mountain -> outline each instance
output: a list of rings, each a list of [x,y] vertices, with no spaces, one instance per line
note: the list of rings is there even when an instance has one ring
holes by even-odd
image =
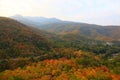
[[[82,79],[91,80],[120,80],[120,75],[119,77],[120,71],[120,64],[120,44],[119,42],[115,43],[118,45],[112,44],[114,43],[107,42],[107,46],[104,42],[95,40],[94,39],[93,37],[99,36],[103,34],[104,35],[112,37],[110,34],[111,32],[113,36],[113,30],[115,37],[119,32],[119,26],[103,26],[88,24],[82,23],[78,23],[65,21],[46,24],[43,25],[39,27],[40,28],[42,27],[43,30],[23,24],[15,20],[9,18],[1,17],[0,18],[0,80],[31,80],[29,79],[36,80],[54,80],[58,79],[65,80],[63,79],[70,80],[68,79],[75,80],[73,79],[84,80]],[[26,17],[25,19],[22,19],[27,22],[31,21],[32,20],[27,21]],[[95,33],[92,35],[96,35],[91,37],[91,33]],[[42,31],[44,30],[48,31],[50,32],[48,32]],[[99,32],[101,34],[96,34]],[[32,21],[31,24],[33,24]]]
[[[75,35],[75,36],[77,35],[82,36],[93,39],[103,41],[113,41],[115,40],[120,41],[120,34],[119,36],[120,32],[119,32],[120,30],[120,26],[103,26],[91,24],[81,23],[74,23],[70,22],[66,23],[62,22],[64,23],[54,23],[50,24],[42,25],[42,29],[47,31],[49,32],[56,33],[56,34],[65,36],[66,35]],[[74,36],[73,37],[74,39]]]
[[[19,23],[19,22],[9,18],[1,17],[0,18],[0,59],[12,58],[21,57],[32,56],[39,55],[46,52],[46,51],[50,51],[51,49],[51,45],[50,45],[48,40],[44,37],[42,36],[47,35],[42,32],[42,31],[32,27],[29,27],[23,24]]]
[[[61,22],[61,20],[55,18],[51,18],[39,17],[35,17],[25,16],[27,17],[19,15],[15,15],[15,16],[10,17],[20,22],[29,26],[40,27],[41,27],[41,25],[52,23],[57,22]]]
[[[27,25],[36,27],[46,31],[54,33],[58,35],[64,36],[71,35],[75,35],[70,37],[72,38],[73,37],[74,39],[74,36],[80,36],[93,39],[95,40],[106,41],[120,41],[120,34],[119,36],[120,32],[119,33],[120,29],[120,26],[104,26],[92,24],[83,23],[77,22],[67,21],[63,21],[55,18],[51,18],[37,17],[26,17],[22,16],[18,15],[20,16],[16,15],[18,16],[13,16],[12,18],[21,22],[22,23]],[[79,37],[78,38],[79,40]]]

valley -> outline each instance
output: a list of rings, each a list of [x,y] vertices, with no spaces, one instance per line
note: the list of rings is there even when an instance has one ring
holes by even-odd
[[[10,18],[4,17],[0,17],[0,80],[120,80],[120,34],[120,26],[104,26],[92,24],[74,22],[70,21],[66,21],[60,20],[56,18],[32,17],[26,17],[18,15],[17,16],[13,16]]]

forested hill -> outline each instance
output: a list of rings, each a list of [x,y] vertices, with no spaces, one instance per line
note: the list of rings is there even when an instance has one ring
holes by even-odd
[[[41,29],[51,32],[61,35],[74,35],[78,36],[76,35],[80,36],[78,35],[82,36],[97,40],[104,41],[116,41],[114,40],[120,41],[120,34],[119,36],[120,32],[119,33],[120,29],[120,26],[103,26],[90,24],[80,23],[75,23],[71,22],[65,23],[66,22],[62,22],[60,23],[54,23],[43,25],[42,24]],[[74,39],[74,36],[73,37]]]
[[[19,22],[9,18],[1,17],[0,18],[0,59],[2,59],[3,57],[3,59],[12,57],[16,58],[14,57],[20,57],[20,56],[24,57],[30,55],[38,55],[44,53],[45,51],[49,51],[51,48],[51,47],[47,39],[44,38],[42,33],[39,29],[39,32],[37,29],[30,27],[27,26],[20,23]]]
[[[24,16],[16,15],[17,16],[12,16],[12,18],[16,20],[21,22],[22,23],[27,25],[31,25],[40,29],[54,33],[64,36],[69,35],[82,36],[90,38],[97,40],[104,41],[120,41],[120,26],[105,26],[92,24],[77,22],[68,21],[64,21],[59,19],[53,18],[37,17]],[[75,37],[73,36],[72,36],[73,38]]]
[[[97,27],[93,26],[91,28],[87,27],[84,26],[82,30],[87,36],[83,35],[77,31],[75,30],[81,30],[81,28],[73,26],[72,24],[69,24],[69,28],[67,22],[63,24],[67,24],[66,27],[62,24],[53,26],[51,24],[45,27],[52,26],[46,31],[50,31],[46,32],[38,29],[34,27],[30,27],[12,19],[3,17],[0,17],[0,80],[31,80],[29,79],[36,80],[59,80],[57,79],[64,80],[120,80],[120,43],[119,41],[111,42],[98,41],[93,37],[91,37],[88,29],[95,31]],[[115,34],[119,33],[117,27],[115,28],[117,29]],[[104,32],[108,30],[104,29],[106,30],[100,30]],[[53,31],[49,30],[50,29],[54,30]],[[113,29],[109,27],[111,29],[110,31]],[[48,33],[50,32],[54,32],[52,33]],[[106,34],[107,36],[110,34]],[[96,33],[93,34],[96,35]],[[52,28],[55,27],[57,28]]]

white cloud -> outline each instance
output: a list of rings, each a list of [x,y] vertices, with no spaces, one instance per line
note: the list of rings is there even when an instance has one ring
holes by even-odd
[[[94,23],[98,23],[100,21],[105,17],[107,17],[105,22],[103,23],[102,21],[102,24],[104,24],[108,23],[111,16],[116,16],[116,13],[120,18],[119,14],[120,16],[119,6],[120,8],[119,2],[120,4],[120,0],[0,0],[0,16],[11,16],[16,14],[20,14],[26,16],[40,16],[51,17],[55,17],[66,20],[80,21],[84,21],[84,22],[89,20],[89,22],[95,21],[94,22]],[[116,19],[115,17],[113,21]],[[114,22],[112,23],[117,23],[115,22]]]

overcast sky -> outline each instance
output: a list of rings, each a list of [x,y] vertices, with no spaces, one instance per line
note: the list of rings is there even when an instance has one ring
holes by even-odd
[[[0,0],[0,16],[12,16],[18,14],[25,16],[36,16],[49,17],[47,18],[54,17],[59,18],[59,19],[72,21],[83,22],[96,24],[107,25],[120,25],[120,0]]]

